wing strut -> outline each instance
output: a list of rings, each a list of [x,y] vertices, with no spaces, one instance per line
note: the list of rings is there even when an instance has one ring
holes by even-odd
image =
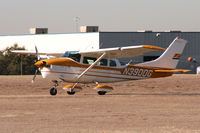
[[[99,58],[86,69],[79,75],[77,79],[75,84],[73,85],[72,90],[78,83],[78,82],[83,75],[87,72],[101,60],[106,54],[106,52],[104,52]]]

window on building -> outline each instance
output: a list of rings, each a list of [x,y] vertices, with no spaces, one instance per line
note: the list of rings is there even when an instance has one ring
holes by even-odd
[[[160,56],[144,56],[143,59],[144,63],[146,61],[151,61],[156,59]]]

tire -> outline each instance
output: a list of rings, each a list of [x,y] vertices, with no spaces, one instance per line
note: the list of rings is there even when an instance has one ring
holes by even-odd
[[[106,91],[98,91],[98,94],[101,95],[105,95],[106,93]]]
[[[76,94],[75,93],[75,91],[67,91],[67,94],[72,95]]]
[[[50,91],[50,95],[54,96],[55,95],[57,94],[57,89],[55,88],[51,88]]]

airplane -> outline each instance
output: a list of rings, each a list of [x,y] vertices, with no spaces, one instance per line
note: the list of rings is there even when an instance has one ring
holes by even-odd
[[[73,95],[77,92],[81,91],[82,87],[77,84],[82,83],[95,83],[97,84],[94,89],[96,89],[99,95],[104,95],[109,92],[113,90],[112,86],[105,85],[101,83],[117,82],[131,80],[136,80],[152,78],[156,78],[167,77],[172,75],[176,72],[181,72],[181,73],[190,71],[191,70],[179,69],[175,69],[178,63],[182,53],[187,41],[178,37],[176,37],[172,42],[167,49],[155,46],[149,45],[144,45],[123,47],[109,48],[101,49],[86,51],[68,51],[64,53],[47,53],[43,52],[39,53],[36,46],[36,52],[15,50],[11,52],[18,54],[37,54],[38,60],[34,65],[38,68],[35,73],[33,80],[34,81],[38,71],[40,71],[43,78],[48,78],[54,82],[54,86],[50,90],[50,95],[57,95],[57,90],[58,82],[60,81],[72,83],[63,87],[63,88],[69,95]],[[148,52],[156,51],[158,50],[165,50],[162,55],[155,60],[132,65],[130,63],[124,64],[116,58],[128,58],[138,56]],[[41,60],[39,56],[41,54],[51,55],[58,56],[64,54],[60,57],[58,57],[47,59]]]

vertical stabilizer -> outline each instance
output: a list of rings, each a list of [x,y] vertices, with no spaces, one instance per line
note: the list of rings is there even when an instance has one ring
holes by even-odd
[[[177,36],[174,40],[161,56],[155,60],[151,61],[138,64],[136,65],[141,66],[157,67],[166,68],[170,68],[175,69],[178,63],[185,46],[187,42],[186,40],[181,39],[180,40]]]

